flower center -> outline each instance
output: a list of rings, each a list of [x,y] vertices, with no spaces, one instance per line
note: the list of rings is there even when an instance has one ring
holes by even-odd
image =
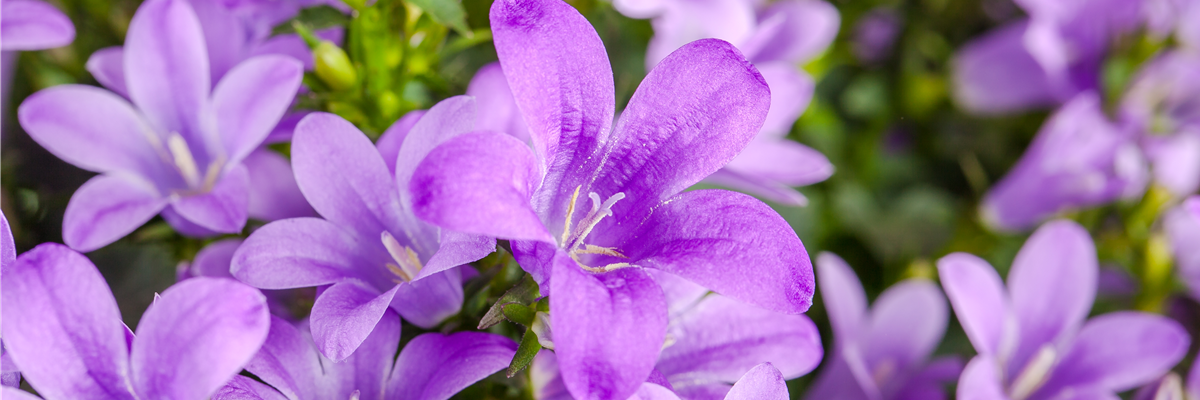
[[[872,372],[872,378],[876,385],[876,387],[882,388],[893,376],[897,371],[897,364],[892,358],[885,358],[877,363]]]
[[[180,174],[190,190],[184,192],[205,193],[211,190],[215,184],[224,161],[217,160],[208,165],[203,175],[201,175],[199,167],[187,142],[178,132],[173,132],[167,137],[166,147],[171,158],[170,162]]]
[[[1049,373],[1057,360],[1057,353],[1052,346],[1047,344],[1042,346],[1034,356],[1027,363],[1022,371],[1018,374],[1011,387],[1010,394],[1011,400],[1023,400],[1032,394],[1046,382]]]
[[[599,267],[591,267],[580,261],[579,255],[592,254],[606,255],[621,258],[628,258],[614,248],[595,246],[583,242],[601,220],[614,214],[611,209],[616,202],[625,198],[625,194],[621,192],[616,193],[603,202],[600,201],[600,196],[594,192],[587,194],[592,204],[591,210],[573,227],[573,216],[581,188],[581,186],[577,186],[571,198],[566,215],[565,224],[559,245],[584,269],[593,272],[605,272],[631,266],[627,263],[614,263]]]
[[[381,240],[393,261],[385,263],[385,267],[394,275],[400,279],[393,279],[394,283],[410,282],[418,275],[423,266],[417,254],[409,247],[401,245],[389,232],[385,231],[381,233]]]

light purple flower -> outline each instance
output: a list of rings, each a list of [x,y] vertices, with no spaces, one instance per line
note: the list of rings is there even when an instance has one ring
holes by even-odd
[[[13,264],[16,259],[16,249],[10,226],[3,212],[0,212],[0,269]],[[20,371],[12,360],[2,341],[0,341],[0,385],[14,387],[18,387],[21,379]],[[0,318],[0,332],[2,332],[2,318]],[[0,304],[2,304],[2,296],[0,296]]]
[[[1102,315],[1085,322],[1095,296],[1098,270],[1096,250],[1087,231],[1073,221],[1060,220],[1047,223],[1031,236],[1017,255],[1009,274],[1007,290],[994,269],[985,261],[969,254],[955,253],[938,260],[938,268],[942,283],[959,320],[978,354],[967,366],[958,383],[958,399],[1117,399],[1114,393],[1138,387],[1161,376],[1180,360],[1188,349],[1189,337],[1179,324],[1165,317],[1144,313],[1121,311]]]
[[[840,21],[837,9],[822,0],[786,0],[757,11],[754,2],[743,0],[711,0],[693,1],[671,0],[641,1],[614,1],[614,6],[625,15],[636,18],[653,17],[655,35],[651,40],[646,58],[647,70],[651,69],[672,52],[693,41],[706,38],[721,39],[732,43],[758,68],[771,90],[770,109],[758,136],[745,147],[741,153],[722,168],[707,178],[706,182],[744,191],[777,202],[790,205],[807,205],[805,197],[793,188],[826,180],[835,169],[825,156],[808,147],[787,139],[787,135],[810,101],[814,88],[813,79],[798,68],[800,64],[820,54],[836,37]]]
[[[88,259],[64,246],[50,243],[41,245],[22,255],[13,263],[3,265],[3,335],[7,351],[32,387],[46,399],[206,399],[238,373],[266,339],[270,322],[265,299],[258,291],[230,279],[196,278],[178,284],[166,290],[146,311],[138,325],[136,335],[122,324],[117,305],[104,279]],[[17,391],[3,386],[5,396]]]
[[[1113,125],[1102,112],[1099,98],[1093,93],[1083,93],[1065,105],[1046,121],[1023,156],[1004,178],[985,195],[980,210],[981,218],[991,227],[1003,230],[1017,230],[1029,228],[1061,211],[1103,204],[1120,198],[1141,195],[1147,182],[1144,161],[1133,136]]]
[[[1177,374],[1171,372],[1152,384],[1145,386],[1136,392],[1132,399],[1137,400],[1191,400],[1200,398],[1200,357],[1197,357],[1191,366],[1185,383]]]
[[[830,253],[822,253],[817,260],[818,277],[822,296],[835,336],[834,354],[810,391],[808,397],[818,399],[889,399],[932,400],[946,398],[943,388],[945,383],[955,381],[962,369],[962,361],[953,355],[930,361],[928,359],[944,335],[949,315],[944,296],[934,283],[923,280],[910,280],[895,284],[880,294],[873,307],[869,309],[865,293],[853,270],[839,257]]]
[[[807,254],[793,230],[768,206],[748,196],[721,190],[680,192],[717,170],[753,138],[768,112],[769,92],[760,75],[730,43],[711,39],[694,42],[673,53],[649,73],[612,130],[614,107],[613,75],[604,48],[595,30],[576,10],[558,0],[502,1],[492,4],[491,24],[501,65],[530,129],[533,149],[510,135],[476,131],[447,141],[429,153],[410,181],[416,215],[445,229],[509,239],[516,258],[550,296],[551,320],[556,351],[567,388],[579,398],[625,399],[650,375],[666,337],[667,307],[661,287],[648,275],[647,268],[671,272],[722,294],[773,311],[796,314],[809,308],[814,284]]]
[[[196,254],[192,262],[181,262],[177,269],[177,281],[198,277],[228,278],[235,279],[230,270],[232,260],[237,249],[243,243],[243,239],[237,238],[230,238],[216,241],[208,244]],[[287,290],[262,290],[272,315],[293,321],[306,316],[308,310],[296,309],[299,305],[312,303],[314,295],[313,291],[304,289],[291,289]]]
[[[42,1],[32,0],[2,0],[0,4],[0,36],[4,39],[0,46],[1,51],[39,50],[63,46],[71,43],[75,35],[75,30],[70,20],[60,11],[54,7]]]
[[[1167,212],[1162,219],[1163,228],[1169,240],[1175,260],[1176,270],[1190,291],[1190,295],[1194,298],[1200,298],[1200,196],[1192,196],[1183,201],[1179,206]]]
[[[1200,56],[1190,51],[1178,50],[1165,53],[1144,65],[1122,98],[1120,110],[1121,121],[1141,136],[1142,147],[1151,163],[1154,181],[1179,197],[1194,193],[1200,186]]]
[[[214,396],[214,400],[237,399],[261,399],[265,400],[382,399],[446,400],[461,390],[507,366],[515,353],[516,344],[506,337],[482,332],[460,332],[452,334],[427,333],[410,340],[403,349],[398,349],[401,338],[401,325],[399,316],[389,310],[380,320],[358,350],[341,362],[335,362],[318,353],[308,329],[296,327],[281,318],[272,318],[270,332],[262,349],[244,368],[264,383],[242,376],[238,377]]]
[[[62,85],[33,94],[19,107],[18,118],[32,138],[55,155],[82,168],[102,173],[84,184],[73,196],[64,215],[63,238],[68,245],[85,252],[118,240],[161,212],[214,232],[240,232],[247,219],[249,179],[241,160],[255,150],[286,110],[296,92],[303,72],[300,63],[286,56],[258,56],[236,66],[213,89],[209,82],[208,60],[199,23],[189,4],[181,0],[153,0],[141,4],[129,27],[125,55],[125,75],[133,105],[114,93],[90,86]]]
[[[401,120],[384,134],[377,149],[363,133],[342,118],[326,113],[311,113],[297,126],[292,148],[292,161],[301,192],[323,218],[296,218],[272,222],[254,232],[234,255],[231,270],[235,277],[260,289],[283,289],[331,285],[317,297],[311,315],[313,337],[322,353],[337,362],[346,358],[361,344],[389,308],[416,325],[430,329],[460,310],[463,299],[462,279],[457,266],[482,258],[495,250],[495,239],[443,230],[417,220],[412,213],[413,196],[408,187],[416,165],[435,145],[470,131],[475,121],[473,99],[463,96],[443,100],[428,111],[412,126]]]
[[[689,396],[684,393],[679,393],[667,382],[653,378],[643,384],[626,400],[696,400],[700,399],[725,400],[785,400],[790,399],[785,380],[781,372],[770,363],[766,362],[756,366],[738,378],[732,386],[725,384],[720,393],[704,393],[700,396]],[[563,387],[561,377],[558,373],[557,359],[553,353],[544,350],[537,357],[530,369],[534,369],[532,381],[535,393],[534,398],[538,400],[575,400]],[[545,394],[547,387],[555,392],[549,395]]]

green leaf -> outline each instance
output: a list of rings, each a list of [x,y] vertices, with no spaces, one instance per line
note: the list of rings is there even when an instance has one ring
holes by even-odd
[[[528,366],[541,349],[542,347],[538,340],[537,336],[531,329],[527,329],[511,362],[506,373],[507,377],[511,378]]]
[[[449,26],[462,36],[471,37],[472,33],[466,22],[466,13],[460,2],[456,0],[408,0],[409,3],[421,9],[426,12],[437,22],[443,25]]]
[[[314,31],[320,30],[337,26],[345,26],[351,19],[339,10],[329,5],[323,5],[321,6],[306,8],[302,9],[297,16],[274,27],[271,34],[275,35],[296,33],[293,22],[297,22]]]
[[[504,316],[511,321],[528,327],[533,324],[535,317],[535,311],[530,307],[520,304],[507,304],[502,309]]]
[[[481,319],[477,329],[483,330],[487,329],[499,323],[505,318],[504,313],[504,309],[506,305],[513,304],[527,305],[533,303],[540,295],[537,284],[530,275],[526,274],[520,282],[512,288],[505,292]]]

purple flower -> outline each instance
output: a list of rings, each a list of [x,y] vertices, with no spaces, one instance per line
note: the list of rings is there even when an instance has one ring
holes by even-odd
[[[745,147],[741,153],[721,169],[705,179],[706,182],[744,191],[777,202],[790,205],[806,205],[808,200],[793,188],[823,181],[833,174],[833,167],[825,156],[808,147],[785,138],[810,101],[814,88],[813,79],[797,68],[798,64],[808,61],[821,53],[836,37],[840,20],[837,9],[822,0],[788,0],[777,2],[756,13],[754,2],[742,0],[704,0],[699,2],[674,0],[638,1],[614,1],[614,6],[625,15],[636,18],[654,17],[655,35],[648,46],[647,68],[651,69],[672,52],[693,41],[706,38],[718,38],[732,43],[758,68],[771,90],[770,109],[758,136]]]
[[[3,0],[0,4],[0,37],[5,38],[0,46],[1,51],[39,50],[63,46],[71,43],[75,35],[75,31],[71,22],[64,14],[54,7],[44,2],[35,0]]]
[[[890,56],[895,41],[900,32],[903,22],[900,15],[893,9],[886,7],[876,7],[861,17],[854,28],[854,54],[858,59],[868,63],[879,62]]]
[[[942,293],[933,283],[923,280],[909,280],[891,286],[878,297],[873,308],[869,310],[865,293],[853,270],[839,257],[830,253],[822,253],[817,260],[818,275],[821,291],[835,336],[835,353],[808,394],[811,399],[945,399],[944,383],[953,381],[963,369],[961,360],[953,356],[928,361],[929,357],[941,340],[948,321],[948,310]]]
[[[667,382],[653,378],[642,384],[627,400],[678,400],[682,399],[695,400],[705,399],[718,400],[786,400],[790,398],[784,377],[781,372],[770,363],[766,362],[758,365],[739,377],[732,386],[725,384],[720,393],[701,393],[695,397],[679,393]],[[532,369],[534,390],[534,398],[538,400],[575,400],[565,389],[558,371],[557,360],[553,352],[543,351],[535,359]],[[548,395],[545,393],[548,388],[554,392]]]
[[[1179,376],[1173,372],[1169,373],[1155,383],[1148,385],[1137,391],[1133,397],[1134,400],[1189,400],[1200,398],[1200,358],[1198,356],[1191,366],[1186,382],[1182,382]]]
[[[16,259],[16,249],[11,230],[8,222],[3,212],[0,212],[0,267],[12,265]],[[18,387],[21,379],[20,371],[12,360],[2,341],[0,341],[0,385],[14,387]],[[0,320],[0,331],[2,331],[2,320]]]
[[[321,353],[337,362],[345,359],[364,341],[389,308],[416,325],[430,329],[460,310],[463,299],[462,279],[457,266],[482,258],[496,249],[494,239],[442,230],[417,220],[412,213],[414,194],[409,192],[409,181],[418,162],[436,145],[471,130],[475,119],[473,99],[463,96],[442,101],[425,113],[409,130],[404,129],[412,119],[400,121],[381,137],[378,148],[352,124],[332,114],[312,113],[298,124],[292,146],[292,163],[301,192],[323,218],[296,218],[272,222],[254,232],[234,255],[230,272],[242,281],[262,289],[283,289],[331,285],[323,290],[314,303],[311,316],[313,337]]]
[[[396,356],[401,337],[401,319],[389,310],[380,320],[358,350],[341,362],[334,362],[318,353],[308,329],[298,328],[281,318],[272,318],[269,335],[258,354],[246,365],[245,369],[266,384],[243,376],[237,377],[213,396],[213,400],[234,399],[286,399],[290,400],[355,399],[379,399],[398,398],[418,400],[446,400],[459,391],[507,366],[515,353],[516,345],[510,338],[482,332],[460,332],[448,335],[429,333],[414,337]]]
[[[1168,237],[1175,260],[1176,270],[1188,288],[1193,298],[1200,298],[1200,196],[1192,196],[1183,201],[1179,206],[1167,212],[1162,218],[1163,228]]]
[[[1007,291],[994,269],[985,261],[969,254],[954,253],[937,262],[941,280],[960,322],[978,353],[967,366],[958,382],[958,399],[1116,399],[1115,393],[1136,387],[1156,379],[1177,363],[1188,349],[1189,337],[1179,324],[1163,316],[1134,312],[1113,312],[1085,321],[1095,296],[1098,268],[1096,250],[1087,232],[1075,222],[1060,220],[1047,223],[1033,234],[1018,253],[1009,274]]]
[[[1120,115],[1122,121],[1141,136],[1142,147],[1151,163],[1154,181],[1177,196],[1185,196],[1194,192],[1200,187],[1200,96],[1200,57],[1190,51],[1170,51],[1145,64],[1121,100]]]
[[[511,240],[515,257],[550,296],[553,339],[566,386],[577,398],[625,399],[648,377],[663,345],[667,324],[667,305],[661,288],[646,271],[652,268],[675,274],[722,294],[773,311],[795,314],[808,309],[814,285],[808,255],[794,232],[778,214],[752,197],[721,190],[681,191],[720,168],[754,137],[766,115],[770,99],[764,80],[734,47],[720,40],[699,40],[676,51],[650,72],[613,129],[609,129],[614,113],[613,75],[603,46],[593,27],[573,7],[556,0],[502,1],[492,4],[491,24],[501,65],[530,129],[533,149],[510,135],[479,131],[455,137],[432,150],[416,170],[410,183],[416,215],[443,228]]]
[[[3,267],[3,335],[7,351],[32,387],[46,399],[206,399],[238,373],[266,339],[270,322],[265,299],[258,291],[230,279],[194,278],[167,289],[146,311],[138,325],[136,335],[123,325],[116,303],[104,279],[88,259],[64,246],[50,243],[38,246]],[[9,395],[18,391],[4,386],[4,394]]]
[[[980,215],[989,226],[1004,230],[1017,230],[1029,228],[1061,211],[1079,207],[1100,205],[1120,198],[1139,195],[1145,187],[1146,182],[1144,161],[1133,137],[1110,123],[1103,113],[1097,95],[1089,92],[1080,95],[1065,105],[1047,120],[1026,152],[1008,174],[986,194],[981,205]]]
[[[970,112],[984,114],[1001,114],[1052,106],[1066,102],[1080,93],[1098,88],[1100,67],[1109,42],[1115,37],[1136,28],[1142,20],[1142,0],[1017,0],[1030,17],[1003,26],[964,46],[955,57],[954,91],[959,104]]]
[[[196,277],[235,278],[230,271],[231,263],[236,251],[244,241],[240,237],[215,241],[207,245],[196,254],[192,262],[181,262],[177,270],[177,280],[181,281]],[[298,289],[288,290],[263,290],[262,292],[266,298],[271,314],[286,319],[294,321],[305,316],[309,310],[298,309],[298,305],[311,304],[313,300],[314,294],[311,290]]]
[[[37,92],[22,104],[18,113],[19,121],[33,139],[59,157],[82,168],[102,173],[84,184],[71,199],[64,217],[63,238],[68,245],[83,251],[95,250],[129,233],[160,212],[214,232],[240,232],[247,219],[249,176],[241,161],[256,149],[289,105],[296,92],[303,72],[299,62],[284,56],[258,56],[236,66],[212,89],[204,40],[194,12],[183,0],[150,0],[140,6],[131,23],[126,44],[125,75],[133,105],[117,95],[91,86],[64,85]]]

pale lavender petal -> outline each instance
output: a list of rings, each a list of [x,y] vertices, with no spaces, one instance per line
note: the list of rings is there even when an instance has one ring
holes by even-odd
[[[113,46],[101,49],[94,52],[89,56],[86,66],[87,71],[102,85],[106,88],[124,97],[128,98],[128,94],[125,80],[123,59],[124,55],[123,48],[119,46]]]
[[[550,285],[552,293],[570,293],[551,297],[551,318],[554,344],[566,386],[576,398],[623,399],[633,394],[650,374],[664,341],[667,322],[667,309],[663,292],[650,276],[636,267],[623,268],[601,274],[592,274],[581,269],[576,262],[564,253],[557,255]]]
[[[683,2],[672,1],[666,2],[668,7],[661,16],[651,21],[655,34],[648,45],[646,57],[646,68],[651,71],[672,52],[694,41],[707,38],[719,39],[741,45],[746,43],[755,32],[756,22],[754,5],[750,1],[740,0],[700,0]]]
[[[412,193],[414,213],[423,220],[446,229],[467,233],[519,240],[536,240],[551,243],[555,241],[532,208],[530,200],[539,178],[537,162],[527,146],[511,136],[493,132],[474,132],[451,139],[430,152],[414,172],[409,189]]]
[[[211,398],[213,400],[290,400],[278,391],[251,378],[239,375],[233,377],[233,379],[216,391]]]
[[[614,0],[612,3],[614,8],[622,14],[628,17],[638,19],[647,19],[657,16],[665,10],[667,4],[671,4],[671,0]]]
[[[171,202],[172,210],[185,219],[205,229],[220,233],[239,233],[245,225],[248,215],[250,183],[249,174],[244,165],[238,164],[224,174],[211,190],[206,193],[181,197]]]
[[[469,83],[466,94],[475,97],[478,104],[478,115],[475,127],[478,130],[491,130],[509,134],[524,142],[530,141],[529,127],[525,124],[523,116],[517,106],[516,100],[499,63],[491,63],[480,68]]]
[[[1147,137],[1143,143],[1143,149],[1152,165],[1153,178],[1156,184],[1161,185],[1177,196],[1184,196],[1194,193],[1200,186],[1200,157],[1194,156],[1200,153],[1200,132],[1189,129],[1174,135],[1165,137]]]
[[[226,239],[213,242],[207,245],[196,254],[190,268],[194,276],[221,277],[234,278],[230,271],[230,266],[233,258],[237,250],[244,241],[235,237],[234,239]]]
[[[779,370],[770,363],[763,363],[753,368],[738,380],[726,396],[725,400],[786,400],[790,398],[786,384]]]
[[[212,93],[212,105],[217,127],[228,163],[238,163],[260,145],[290,107],[298,89],[304,72],[302,64],[289,56],[267,55],[248,59],[236,65],[217,84]]]
[[[721,294],[773,311],[794,314],[803,312],[811,306],[815,283],[811,265],[806,250],[792,228],[769,206],[747,195],[721,190],[698,190],[683,193],[657,207],[635,232],[629,232],[623,243],[595,243],[600,246],[614,247],[629,257],[628,262],[639,266],[657,268],[683,277]]]
[[[75,192],[68,204],[63,219],[63,241],[73,248],[82,251],[91,251],[109,244],[132,232],[160,212],[167,204],[167,200],[147,183],[133,177],[114,175],[99,175],[89,180]]]
[[[660,270],[652,269],[645,270],[659,285],[663,291],[668,305],[670,318],[674,318],[681,313],[690,309],[709,293],[709,290],[686,279]]]
[[[954,253],[938,260],[938,271],[942,285],[959,321],[977,352],[986,355],[994,355],[1001,351],[1007,336],[1015,335],[1007,326],[1015,323],[1015,319],[1011,317],[1005,288],[998,274],[987,262],[973,255],[964,253]]]
[[[274,35],[273,36],[255,46],[250,53],[251,56],[267,55],[281,55],[290,57],[302,62],[306,70],[313,70],[315,64],[315,60],[308,46],[300,36],[293,34]],[[318,37],[324,38],[328,34],[323,34],[324,30],[316,32]]]
[[[1163,218],[1163,225],[1170,241],[1178,273],[1188,286],[1194,296],[1200,292],[1200,246],[1196,246],[1200,241],[1200,197],[1192,196],[1183,201],[1178,207],[1168,212]]]
[[[231,279],[198,277],[180,282],[163,292],[160,298],[148,308],[139,323],[130,354],[132,386],[141,398],[206,399],[238,373],[254,355],[267,337],[270,319],[265,297],[257,290]]]
[[[336,362],[346,359],[361,345],[387,311],[399,287],[396,286],[382,293],[378,290],[359,280],[347,279],[333,285],[320,294],[314,303],[311,315],[311,328],[314,341],[322,354]]]
[[[163,209],[160,215],[176,232],[184,236],[195,238],[208,238],[221,235],[221,233],[201,226],[180,215],[172,206],[169,205]]]
[[[41,400],[39,397],[14,387],[4,386],[0,386],[0,397],[11,400]]]
[[[1002,387],[1000,372],[997,368],[997,361],[989,356],[981,354],[975,357],[967,364],[958,382],[957,391],[957,398],[961,400],[1008,400],[1009,398]]]
[[[758,31],[743,45],[749,59],[757,64],[770,61],[782,61],[792,65],[814,58],[826,49],[836,37],[840,26],[840,17],[837,9],[829,2],[817,0],[786,0],[774,3],[760,14]]]
[[[757,138],[749,143],[741,153],[727,164],[725,168],[740,174],[757,177],[789,186],[803,186],[823,181],[833,175],[834,167],[823,154],[806,146],[787,139]]]
[[[392,301],[392,308],[396,311],[407,321],[413,324],[426,329],[432,329],[448,318],[457,314],[461,309],[464,297],[461,274],[458,269],[450,269],[410,282],[398,284],[398,288]]]
[[[440,234],[438,251],[427,261],[414,280],[419,280],[437,273],[484,258],[496,250],[496,242],[495,238],[478,235],[463,234],[443,229]]]
[[[470,385],[506,367],[515,353],[516,345],[512,340],[502,336],[481,332],[460,332],[450,335],[428,333],[417,337],[407,344],[400,353],[387,385],[390,393],[403,394],[405,399],[420,400],[445,400]]]
[[[439,102],[429,109],[413,127],[405,137],[396,159],[394,172],[396,185],[400,190],[400,200],[406,210],[412,208],[412,195],[409,189],[409,185],[418,166],[433,149],[446,141],[471,131],[474,125],[476,104],[474,99],[468,96],[455,96]]]
[[[356,269],[361,265],[372,265],[371,261],[361,258],[359,248],[364,245],[335,225],[319,218],[297,218],[272,222],[253,232],[236,252],[230,267],[231,273],[239,280],[262,289],[284,289],[332,284],[350,277],[360,277]]]
[[[759,134],[759,138],[783,138],[790,132],[793,125],[807,107],[813,95],[815,83],[811,77],[800,71],[793,63],[781,62],[755,63],[770,89],[771,93],[770,108]],[[802,0],[797,2],[827,4],[822,1],[814,0]]]
[[[960,106],[973,113],[984,114],[997,114],[1017,112],[1056,104],[1062,99],[1053,89],[1051,78],[1025,47],[1024,40],[1027,22],[1023,21],[1010,24],[988,33],[964,46],[954,58],[953,85],[954,96]]]
[[[376,143],[377,149],[382,157],[390,172],[394,175],[397,158],[400,153],[400,149],[407,135],[426,112],[425,110],[416,110],[408,113],[403,116],[389,127],[379,138]]]
[[[26,252],[13,263],[3,264],[3,278],[0,282],[4,320],[2,335],[6,352],[20,368],[24,377],[36,391],[51,399],[95,398],[114,399],[134,399],[127,387],[129,361],[125,333],[117,305],[108,286],[94,265],[85,257],[61,245],[46,243]]]
[[[634,394],[628,398],[631,400],[680,400],[680,397],[675,394],[672,390],[654,383],[647,382],[642,384]]]
[[[208,106],[211,85],[208,56],[201,26],[191,6],[184,0],[154,0],[142,3],[130,23],[124,48],[125,77],[129,96],[159,133],[176,132],[182,135],[193,152],[200,151],[216,144],[215,132],[203,132],[201,119],[203,110]],[[196,157],[201,166],[206,165],[211,158],[205,153]]]
[[[319,393],[317,389],[323,374],[319,356],[311,340],[292,324],[272,315],[268,336],[257,354],[246,364],[245,369],[280,392],[289,399],[298,399],[311,398]]]
[[[866,295],[860,281],[853,270],[845,261],[835,254],[822,251],[818,256],[816,265],[819,288],[834,335],[836,343],[846,344],[855,340],[866,323],[868,305]]]
[[[334,363],[327,359],[322,360],[326,375],[320,384],[323,393],[312,398],[333,399],[350,398],[353,393],[357,391],[360,397],[366,399],[384,399],[399,345],[401,333],[401,322],[399,316],[387,311],[379,320],[374,329],[355,353],[342,362]],[[400,397],[399,394],[389,397],[393,398]]]
[[[236,15],[234,7],[223,2],[200,0],[188,0],[198,20],[203,33],[209,61],[211,81],[216,82],[237,64],[246,58],[246,51],[251,43],[246,39],[250,36],[246,24]]]
[[[1056,366],[1054,371],[1043,389],[1044,394],[1075,387],[1095,387],[1108,392],[1122,392],[1150,382],[1164,375],[1186,355],[1190,341],[1188,334],[1177,322],[1162,316],[1135,312],[1123,311],[1103,315],[1090,320],[1080,330],[1071,348]]]
[[[723,168],[706,177],[703,182],[724,187],[745,193],[752,194],[766,200],[784,205],[800,207],[808,205],[808,199],[801,193],[793,188],[760,176],[742,174],[727,168]]]
[[[273,129],[264,140],[264,144],[273,144],[277,143],[290,142],[293,136],[296,125],[305,117],[313,111],[306,110],[295,110],[284,115]]]
[[[0,50],[6,51],[21,50],[38,50],[59,47],[69,44],[74,38],[75,30],[70,20],[60,11],[53,6],[42,1],[30,0],[6,0],[0,7],[0,13],[3,17],[0,23],[0,36],[4,37],[3,45],[0,45]]]
[[[288,160],[281,155],[271,150],[261,148],[249,154],[242,162],[249,175],[249,199],[247,214],[250,218],[269,221],[292,218],[316,216],[315,210],[308,204],[299,188]]]
[[[878,297],[872,307],[869,325],[863,336],[862,352],[865,363],[876,371],[885,366],[900,374],[919,369],[941,341],[946,329],[949,317],[945,299],[940,290],[931,282],[920,280],[908,280],[891,286]],[[874,376],[882,390],[887,391],[890,384],[903,383],[895,381],[897,375],[887,376],[878,373]]]
[[[17,256],[15,243],[9,222],[3,212],[0,210],[0,266],[12,265],[15,261]],[[4,349],[1,344],[0,349]]]
[[[554,352],[547,350],[540,350],[529,367],[530,382],[534,400],[573,400],[562,379],[556,356]]]

